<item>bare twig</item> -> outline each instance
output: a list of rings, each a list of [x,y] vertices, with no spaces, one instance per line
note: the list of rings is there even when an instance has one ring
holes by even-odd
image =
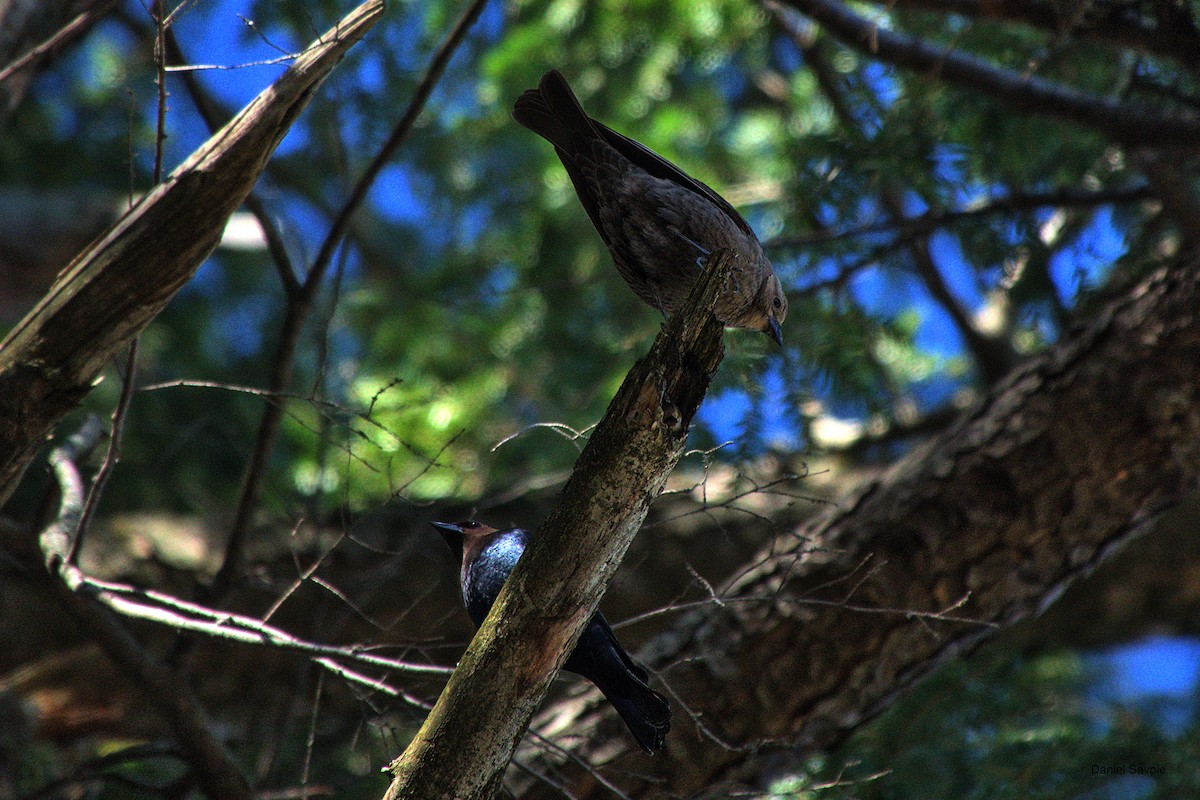
[[[687,429],[723,356],[722,326],[710,311],[734,266],[729,251],[720,251],[707,271],[698,279],[683,307],[669,318],[648,354],[631,369],[577,462],[559,500],[517,564],[435,706],[404,753],[388,767],[395,777],[385,796],[388,800],[447,797],[483,799],[495,797],[519,739],[591,615],[650,506],[683,453]]]
[[[855,13],[837,0],[787,0],[788,4],[803,12],[844,43],[869,56],[967,88],[1022,111],[1068,120],[1104,133],[1116,139],[1151,146],[1179,147],[1194,152],[1200,145],[1200,121],[1195,114],[1158,112],[1145,108],[1136,108],[1106,97],[1087,93],[1066,85],[999,67],[977,56],[956,51],[944,45],[881,27],[877,22]]]
[[[122,385],[117,404],[112,416],[112,426],[109,444],[104,460],[90,488],[66,557],[68,563],[75,563],[94,514],[111,473],[120,459],[120,451],[134,386],[139,346],[139,338],[135,337],[130,343],[127,353],[125,369],[122,374]]]
[[[619,629],[670,614],[677,614],[703,608],[723,609],[728,605],[751,603],[767,603],[793,607],[812,606],[825,606],[839,608],[858,613],[890,615],[910,619],[921,619],[959,624],[966,624],[998,629],[998,624],[987,620],[953,614],[954,610],[963,606],[969,599],[969,594],[963,596],[946,608],[938,611],[921,611],[908,608],[877,607],[850,603],[848,598],[841,600],[831,600],[803,597],[782,597],[775,593],[755,595],[719,595],[709,587],[709,596],[697,600],[670,604],[628,618],[612,625],[613,629]]]
[[[263,232],[268,251],[287,295],[292,296],[299,291],[299,281],[281,233],[273,218],[257,193],[252,191],[246,198],[246,207],[256,219]],[[217,103],[205,89],[193,72],[184,71],[179,73],[184,86],[196,109],[211,131],[216,131],[230,114],[219,107]],[[187,64],[187,59],[172,29],[168,28],[165,37],[166,50],[171,64]]]
[[[1015,192],[1007,196],[989,199],[971,207],[953,210],[931,210],[921,215],[896,218],[840,230],[817,231],[813,233],[778,237],[763,244],[769,248],[784,248],[799,247],[880,233],[896,232],[900,234],[924,234],[959,223],[990,216],[1022,213],[1045,208],[1090,208],[1147,201],[1157,197],[1153,187],[1142,185],[1091,190],[1063,187],[1045,192]]]
[[[344,531],[338,536],[336,540],[325,549],[308,567],[301,571],[289,586],[276,600],[262,617],[264,623],[268,622],[278,611],[292,594],[306,581],[314,575],[316,571],[330,554],[337,548],[347,535]]]
[[[120,393],[112,418],[112,430],[106,455],[90,489],[67,559],[70,564],[75,563],[107,483],[119,460],[126,422],[129,412],[137,370],[140,337],[135,335],[128,346]],[[166,91],[164,39],[166,29],[164,0],[156,0],[151,11],[156,27],[156,40],[154,50],[154,60],[156,68],[157,90],[155,153],[152,178],[155,185],[161,182],[163,167],[163,150],[166,133],[167,89]]]
[[[1200,60],[1200,41],[1193,26],[1150,25],[1136,6],[1117,3],[1088,3],[1088,12],[1082,22],[1072,27],[1073,36],[1119,48],[1126,48],[1142,53],[1162,55],[1176,60],[1192,70]],[[1063,27],[1063,6],[1050,0],[1004,0],[1000,2],[980,0],[872,0],[878,4],[889,7],[898,6],[907,9],[923,9],[974,18],[1007,20],[1058,33]]]
[[[531,424],[503,438],[488,451],[494,453],[502,446],[533,430],[540,429],[548,429],[560,435],[572,443],[578,451],[582,451],[582,446],[579,442],[595,427],[595,423],[581,430],[576,429],[564,423],[552,422],[541,422]]]
[[[391,686],[381,679],[366,675],[351,669],[332,658],[321,657],[313,661],[333,674],[337,675],[352,684],[357,684],[390,697],[397,698],[416,708],[426,711],[432,709],[432,704],[404,692]]]
[[[0,70],[0,84],[25,69],[60,49],[72,40],[82,35],[93,24],[112,9],[116,4],[116,0],[102,0],[81,12],[45,40],[35,46]]]
[[[48,568],[45,583],[49,590],[96,641],[110,658],[127,672],[170,726],[180,746],[180,752],[195,772],[199,784],[210,797],[234,800],[250,800],[251,794],[248,784],[225,747],[212,735],[210,725],[187,689],[173,674],[155,661],[109,611],[96,602],[96,597],[77,577],[83,574],[65,560],[68,544],[62,530],[71,526],[83,503],[82,482],[74,462],[95,445],[99,425],[89,425],[51,453],[50,462],[59,482],[62,497],[59,516],[39,537]]]
[[[378,174],[407,138],[450,59],[485,6],[487,0],[475,0],[451,30],[433,57],[405,112],[387,140],[360,177],[335,218],[299,290],[289,299],[275,355],[269,385],[271,392],[283,391],[290,382],[300,334],[333,256],[345,237],[351,220]],[[223,562],[213,582],[212,595],[220,598],[231,586],[242,565],[244,540],[252,515],[258,504],[268,461],[276,440],[282,415],[278,408],[269,404],[262,416],[227,542]]]
[[[309,775],[314,744],[316,736],[317,724],[324,684],[324,673],[318,673],[311,710],[300,779],[300,787],[307,787],[309,783]]]
[[[543,750],[568,759],[575,763],[582,769],[593,777],[612,794],[621,800],[632,800],[632,798],[604,776],[602,772],[587,760],[581,758],[570,750],[559,745],[552,739],[536,731],[531,731],[531,738],[535,744]],[[524,767],[524,770],[545,780],[545,775],[528,767]]]
[[[336,646],[303,640],[256,618],[210,608],[159,592],[89,577],[76,567],[64,568],[63,579],[72,591],[83,592],[121,615],[244,644],[301,653],[305,655],[336,658],[387,671],[426,675],[447,675],[454,670],[449,667],[413,663],[374,655],[357,646]]]
[[[240,204],[275,147],[314,94],[315,87],[382,14],[383,0],[366,0],[321,41],[184,162],[63,270],[42,301],[11,330],[0,347],[0,503],[8,497],[54,425],[92,389],[96,375],[159,313],[217,245],[226,219]]]
[[[279,406],[283,414],[311,432],[320,432],[310,427],[303,417],[288,412],[282,400],[294,400],[308,403],[325,420],[332,422],[337,415],[351,417],[364,423],[388,437],[417,457],[429,461],[434,461],[444,447],[432,456],[417,449],[395,431],[378,422],[372,415],[374,403],[365,411],[353,409],[339,403],[308,394],[278,391],[218,382],[180,379],[141,387],[140,391],[157,391],[169,388],[209,388],[244,394],[262,398],[268,402]],[[367,435],[352,426],[345,425],[347,432],[369,442]],[[365,460],[357,459],[365,467],[374,471],[379,469]],[[356,458],[348,448],[342,447],[348,456]]]
[[[89,415],[80,429],[62,444],[52,449],[47,459],[59,487],[60,497],[58,512],[55,518],[39,535],[39,544],[46,558],[58,560],[67,558],[84,509],[84,494],[83,481],[76,463],[87,457],[97,445],[103,431],[98,417]]]

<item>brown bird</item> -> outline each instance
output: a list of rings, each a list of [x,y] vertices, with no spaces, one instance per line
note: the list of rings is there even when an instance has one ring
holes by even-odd
[[[553,144],[589,217],[611,253],[620,275],[641,299],[668,315],[683,303],[710,253],[721,248],[733,249],[738,259],[730,284],[715,304],[715,315],[728,326],[763,331],[782,346],[781,326],[789,308],[782,287],[754,232],[738,212],[716,192],[644,146],[587,116],[561,72],[552,69],[543,76],[537,89],[526,90],[514,104],[513,119]]]

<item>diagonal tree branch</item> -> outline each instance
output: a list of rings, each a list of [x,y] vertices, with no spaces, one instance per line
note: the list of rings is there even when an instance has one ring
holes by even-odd
[[[1079,208],[1086,209],[1112,205],[1143,202],[1158,197],[1153,187],[1145,185],[1135,185],[1090,190],[1067,186],[1040,192],[1017,192],[1004,196],[991,198],[978,204],[951,210],[931,210],[923,214],[858,226],[853,228],[776,237],[764,243],[767,248],[803,247],[812,244],[862,236],[877,233],[920,234],[927,233],[962,222],[990,216],[1024,213],[1045,208]]]
[[[1166,23],[1160,18],[1157,25],[1149,25],[1141,16],[1141,6],[1123,1],[1085,3],[1088,11],[1072,25],[1067,10],[1070,4],[1059,4],[1046,0],[1003,0],[996,2],[985,0],[901,0],[895,5],[904,9],[916,9],[947,13],[973,18],[1008,20],[1055,33],[1062,33],[1068,26],[1074,36],[1120,48],[1128,48],[1138,52],[1169,57],[1192,69],[1200,62],[1200,41],[1192,24],[1179,25]],[[891,5],[880,0],[872,0],[881,5]]]
[[[1148,146],[1174,147],[1193,152],[1200,148],[1200,118],[1193,114],[1172,114],[1126,104],[1035,76],[1027,76],[995,65],[974,55],[956,51],[950,46],[930,42],[918,37],[881,27],[879,23],[855,13],[838,0],[786,0],[787,4],[807,15],[847,45],[868,55],[898,66],[908,68],[988,96],[1020,111],[1068,120],[1103,133],[1117,140],[1134,142]]]
[[[689,425],[723,356],[722,326],[711,313],[712,305],[731,276],[734,260],[725,250],[714,256],[684,305],[665,325],[648,353],[630,371],[579,458],[558,502],[522,557],[428,718],[406,751],[389,766],[395,778],[385,797],[489,800],[498,793],[506,769],[530,719],[593,612],[650,506],[681,456]]]
[[[31,71],[81,37],[102,17],[116,5],[116,0],[92,0],[88,2],[76,3],[80,10],[58,30],[0,69],[0,84],[3,84],[26,70]]]
[[[213,736],[209,722],[191,693],[172,672],[157,662],[113,615],[70,583],[70,574],[78,571],[68,565],[69,532],[77,526],[83,510],[83,484],[76,463],[94,448],[100,433],[98,421],[92,416],[81,430],[51,452],[49,460],[60,487],[61,499],[57,518],[38,536],[48,568],[40,577],[45,587],[101,648],[145,693],[148,700],[166,721],[178,742],[181,754],[191,767],[202,790],[214,800],[250,800],[252,794],[249,785],[226,748]]]
[[[382,15],[384,0],[367,0],[293,63],[292,67],[160,184],[143,198],[108,231],[73,261],[34,309],[9,334],[0,347],[0,503],[4,502],[58,420],[88,394],[97,375],[165,306],[217,244],[227,219],[247,195],[273,150],[305,106],[319,84],[345,53]]]
[[[1191,251],[1098,311],[1088,324],[1015,369],[979,405],[944,432],[796,530],[785,532],[763,549],[757,565],[717,591],[723,603],[689,615],[642,651],[676,693],[696,711],[709,733],[692,739],[681,729],[667,741],[668,757],[607,775],[632,797],[655,796],[664,784],[681,797],[706,789],[715,797],[740,779],[762,775],[755,751],[800,753],[834,746],[933,669],[1053,602],[1065,587],[1150,528],[1158,516],[1200,488],[1200,389],[1195,380],[1195,364],[1200,362],[1200,256]],[[586,736],[608,711],[571,713],[549,708],[556,730],[571,729],[570,753],[586,761],[617,762],[628,749],[623,742],[604,741],[602,750]],[[526,763],[575,775],[567,762],[536,757]],[[548,797],[541,789],[517,786],[524,800]],[[604,792],[580,790],[580,798],[603,797]]]
[[[917,233],[909,238],[905,246],[916,273],[934,302],[944,309],[962,338],[985,384],[993,383],[1005,374],[1016,362],[1015,354],[1006,339],[1007,331],[992,335],[984,332],[975,323],[967,309],[951,291],[929,245],[928,234]],[[796,25],[798,15],[789,9],[785,9],[772,0],[763,4],[795,42],[842,125],[856,139],[867,141],[870,137],[854,114],[846,97],[843,84],[814,37],[805,35]],[[879,195],[881,204],[891,219],[899,221],[907,218],[904,200],[905,188],[895,177],[885,176],[882,180]],[[929,198],[924,198],[929,205],[933,205]]]
[[[23,99],[28,88],[39,70],[89,32],[95,23],[113,10],[117,0],[75,0],[47,5],[36,0],[6,0],[0,3],[0,127],[4,126],[10,115]]]
[[[473,0],[455,24],[435,53],[407,108],[387,140],[358,179],[334,220],[308,272],[295,291],[290,292],[278,344],[273,358],[269,389],[272,393],[285,391],[290,382],[300,335],[329,267],[345,238],[349,225],[379,173],[408,137],[450,60],[485,7],[487,0]],[[282,405],[268,404],[264,409],[227,542],[224,560],[215,578],[210,595],[219,598],[230,588],[242,566],[245,536],[258,503],[270,458],[283,416]]]
[[[288,297],[294,295],[300,288],[295,269],[280,231],[257,192],[253,191],[246,196],[245,205],[258,222],[263,233],[267,248]],[[183,70],[178,74],[195,108],[211,132],[215,132],[229,115],[204,88],[195,70]],[[165,30],[166,61],[174,67],[191,63],[182,49],[172,27]]]

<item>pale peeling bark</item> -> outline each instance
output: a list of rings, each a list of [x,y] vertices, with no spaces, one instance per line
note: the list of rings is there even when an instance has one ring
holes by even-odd
[[[735,264],[729,252],[719,250],[681,308],[664,327],[648,354],[631,369],[585,448],[553,511],[537,532],[415,739],[390,768],[395,778],[385,798],[483,800],[496,796],[513,751],[551,683],[593,612],[650,507],[682,454],[688,427],[723,356],[722,326],[711,311]]]
[[[0,506],[5,501],[59,419],[78,404],[89,391],[101,370],[162,310],[218,243],[227,219],[246,197],[271,154],[330,70],[382,15],[384,0],[371,0],[359,6],[299,57],[285,73],[146,196],[68,266],[38,305],[11,331],[0,347]]]
[[[1172,268],[1164,268],[1094,315],[1088,325],[1022,366],[995,387],[987,400],[947,431],[800,529],[775,539],[757,566],[720,591],[725,604],[688,615],[641,654],[707,728],[703,734],[679,712],[665,752],[650,760],[624,740],[591,735],[602,723],[610,731],[607,708],[575,699],[547,711],[539,721],[576,758],[611,767],[603,773],[631,797],[723,795],[744,776],[751,783],[766,770],[762,751],[822,749],[836,744],[932,669],[1052,602],[1066,586],[1147,528],[1157,516],[1196,490],[1200,477],[1200,264],[1194,255]],[[530,764],[552,772],[577,798],[612,796],[573,761],[529,753]],[[530,798],[556,796],[556,789],[530,780],[518,794]]]

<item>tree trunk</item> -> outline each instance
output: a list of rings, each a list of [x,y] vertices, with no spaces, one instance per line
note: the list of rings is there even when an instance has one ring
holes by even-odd
[[[690,423],[723,356],[723,325],[713,316],[712,307],[738,267],[731,251],[716,251],[683,305],[662,328],[649,353],[632,367],[579,458],[558,502],[527,548],[416,737],[389,768],[395,777],[385,796],[387,800],[449,797],[458,800],[488,800],[498,794],[505,770],[538,705],[587,624],[647,512],[682,455]]]
[[[578,764],[614,765],[605,778],[633,797],[720,793],[763,772],[762,751],[825,749],[838,743],[932,669],[1054,601],[1066,586],[1147,529],[1159,514],[1196,490],[1200,471],[1200,260],[1193,254],[1173,267],[1160,269],[1060,343],[1013,371],[979,406],[942,434],[800,529],[780,536],[760,556],[755,566],[718,592],[723,602],[689,614],[642,653],[699,723],[688,726],[682,713],[660,757],[646,759],[621,739],[591,735],[610,715],[602,705],[571,699],[543,714],[534,727],[559,738],[569,755],[525,752],[526,765],[554,772],[578,797],[609,796]],[[551,787],[521,775],[523,798],[557,796]]]
[[[100,371],[160,312],[217,245],[226,222],[252,188],[271,154],[328,73],[383,14],[383,0],[368,0],[345,17],[320,44],[304,52],[284,74],[186,160],[68,266],[38,305],[0,342],[0,506],[6,500],[58,421],[87,395]]]

